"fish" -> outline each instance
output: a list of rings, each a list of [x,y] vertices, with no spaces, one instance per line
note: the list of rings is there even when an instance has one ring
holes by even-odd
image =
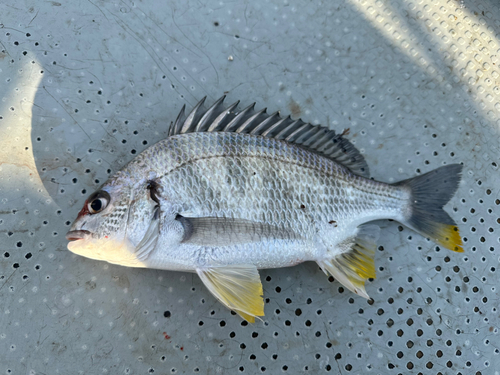
[[[462,240],[456,223],[443,208],[455,194],[461,180],[462,164],[444,165],[425,174],[390,184],[371,179],[366,159],[344,135],[321,125],[314,125],[275,113],[268,115],[266,109],[256,110],[254,103],[239,111],[239,101],[226,107],[224,95],[206,110],[204,97],[186,116],[185,105],[169,129],[167,138],[146,149],[111,177],[87,198],[66,236],[69,251],[85,257],[129,267],[194,272],[217,300],[250,323],[264,316],[263,289],[258,270],[293,266],[308,261],[315,261],[327,276],[331,276],[355,294],[369,299],[364,282],[376,278],[374,257],[380,230],[373,220],[392,219],[452,251],[463,252]]]

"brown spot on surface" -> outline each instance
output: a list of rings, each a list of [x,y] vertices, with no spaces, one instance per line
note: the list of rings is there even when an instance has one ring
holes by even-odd
[[[346,128],[346,130],[345,128],[341,134],[341,136],[344,136],[349,134],[350,132],[350,128]]]
[[[337,227],[337,225],[336,221],[332,220],[328,222],[330,223],[328,224],[331,224],[335,226],[333,227]]]
[[[489,332],[493,332],[494,328],[492,325],[489,329]]]
[[[305,205],[301,204],[300,207],[303,211],[305,209]]]
[[[302,111],[300,105],[292,99],[291,99],[289,103],[289,108],[293,117],[300,117]]]

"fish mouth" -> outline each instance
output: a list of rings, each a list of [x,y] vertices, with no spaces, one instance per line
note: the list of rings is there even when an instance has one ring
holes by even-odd
[[[92,233],[86,230],[72,230],[74,231],[69,231],[66,235],[66,239],[70,241],[73,241],[80,240],[84,239]]]

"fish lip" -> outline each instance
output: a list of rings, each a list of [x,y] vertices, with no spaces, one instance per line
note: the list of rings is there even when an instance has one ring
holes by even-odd
[[[84,239],[92,233],[86,230],[72,230],[74,231],[69,231],[66,235],[66,239],[70,241],[73,241],[80,240]]]

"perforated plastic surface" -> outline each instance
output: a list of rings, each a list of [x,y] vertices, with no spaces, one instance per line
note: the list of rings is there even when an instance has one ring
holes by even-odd
[[[207,1],[122,2],[100,1],[6,1],[0,4],[0,374],[13,374],[282,373],[387,374],[498,374],[500,370],[498,288],[500,181],[498,174],[500,110],[499,43],[500,12],[497,1],[348,0],[308,1]],[[207,94],[212,101],[227,91],[228,101],[240,99],[245,106],[252,102],[340,130],[350,128],[349,139],[364,153],[375,179],[391,182],[417,175],[449,163],[464,163],[463,182],[447,209],[458,222],[466,246],[463,255],[447,251],[394,222],[381,222],[382,232],[376,257],[377,278],[366,286],[372,302],[356,296],[326,278],[314,263],[261,272],[266,300],[264,323],[248,324],[216,302],[195,274],[120,267],[75,256],[66,250],[65,234],[88,194],[143,149],[164,138],[183,103],[190,107]]]

